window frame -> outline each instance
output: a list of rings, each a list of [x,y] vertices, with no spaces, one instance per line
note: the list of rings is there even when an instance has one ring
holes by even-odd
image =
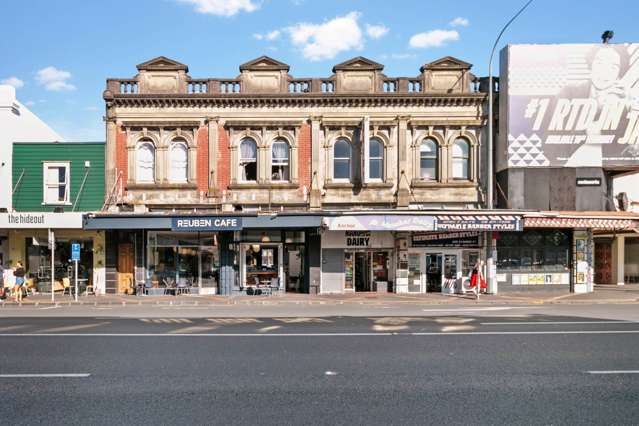
[[[272,141],[271,148],[271,181],[276,182],[291,182],[291,146],[287,140],[282,138],[278,138]],[[276,164],[274,153],[274,148],[276,144],[284,144],[286,147],[286,157],[284,163],[281,158],[278,158],[278,162]],[[274,174],[273,169],[275,167],[285,167],[287,171],[288,178],[284,178],[276,179],[273,178]]]
[[[156,157],[157,150],[152,140],[148,139],[141,139],[136,143],[135,154],[135,182],[143,184],[154,183],[157,181],[157,155]],[[140,152],[144,146],[148,146],[152,154],[153,161],[152,162],[152,180],[142,180],[140,177],[140,160],[139,156]]]
[[[332,149],[332,173],[332,178],[334,182],[351,183],[353,178],[353,163],[352,165],[353,157],[353,148],[351,143],[348,139],[343,137],[339,137],[334,141]],[[339,178],[335,176],[336,167],[335,166],[338,160],[342,161],[344,160],[348,160],[348,170],[349,174],[347,178]],[[335,154],[336,147],[339,142],[343,142],[347,144],[349,152],[349,157],[337,157]]]
[[[259,174],[259,163],[258,159],[259,153],[259,148],[257,142],[254,138],[246,136],[241,139],[238,145],[238,149],[239,153],[238,158],[239,172],[238,181],[244,183],[254,183],[258,182]],[[255,148],[255,156],[251,159],[244,158],[242,155],[242,145],[246,142],[251,141]],[[244,178],[244,166],[249,163],[255,163],[255,180],[248,180]]]
[[[188,144],[186,140],[182,138],[176,138],[170,141],[169,148],[169,182],[174,183],[188,183],[189,173],[189,151]],[[173,174],[173,170],[174,160],[173,153],[177,146],[181,146],[185,153],[185,157],[184,179],[175,180]]]
[[[456,137],[451,146],[451,166],[450,175],[453,180],[460,181],[472,181],[472,169],[471,165],[472,149],[472,144],[467,138],[463,137]],[[467,175],[465,177],[455,176],[455,165],[456,161],[462,160],[465,162]],[[466,144],[467,150],[467,156],[455,156],[455,147],[458,146],[458,143],[462,143]]]
[[[419,154],[418,158],[419,164],[419,179],[423,181],[430,182],[435,182],[439,181],[440,177],[440,167],[439,156],[440,158],[439,144],[437,140],[431,137],[426,137],[421,140],[419,147]],[[430,142],[434,145],[434,155],[430,157],[425,157],[428,159],[434,159],[434,177],[430,178],[424,177],[422,171],[422,153],[423,155],[422,146]]]
[[[71,205],[70,196],[70,180],[71,178],[70,173],[71,163],[68,161],[43,161],[43,198],[42,205]],[[64,179],[66,180],[61,184],[65,184],[65,193],[64,200],[49,201],[47,197],[48,192],[47,189],[51,187],[60,187],[61,183],[57,181],[57,184],[50,184],[47,180],[48,170],[51,168],[60,168],[65,167]]]
[[[374,136],[369,138],[368,143],[368,175],[367,177],[369,181],[374,182],[384,182],[386,169],[385,164],[385,158],[386,154],[384,141],[378,136]],[[372,177],[371,172],[373,170],[372,165],[373,160],[378,161],[381,165],[381,175],[378,177]],[[373,157],[371,153],[371,142],[374,141],[379,142],[380,150],[380,155]],[[352,150],[351,152],[351,158],[352,156]]]

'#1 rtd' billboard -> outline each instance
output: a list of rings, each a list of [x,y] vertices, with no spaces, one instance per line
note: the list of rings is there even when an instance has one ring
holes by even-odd
[[[501,51],[500,102],[500,129],[498,170],[515,167],[622,167],[639,165],[639,44],[559,44],[555,45],[509,45]]]

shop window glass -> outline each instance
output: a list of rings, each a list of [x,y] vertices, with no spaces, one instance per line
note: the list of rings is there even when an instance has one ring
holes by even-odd
[[[46,204],[64,204],[70,202],[69,189],[70,171],[70,167],[69,163],[53,163],[45,162],[43,166],[44,184],[44,198],[43,202]]]
[[[186,142],[181,139],[177,139],[171,142],[170,151],[170,182],[187,182],[188,160],[188,150]]]
[[[536,229],[518,233],[501,233],[497,242],[498,255],[497,266],[503,270],[518,270],[530,272],[557,271],[567,271],[570,267],[569,263],[571,246],[570,231],[557,229],[551,230]]]
[[[453,144],[452,149],[452,177],[456,179],[469,180],[469,173],[470,147],[468,141],[462,138],[457,138]]]
[[[382,141],[376,138],[369,139],[369,175],[370,179],[379,180],[383,180],[384,166],[384,146]]]
[[[240,162],[241,180],[245,182],[255,182],[257,179],[257,146],[255,141],[250,138],[244,138],[240,144]]]
[[[155,149],[152,142],[148,140],[143,140],[138,143],[136,153],[136,182],[154,182],[155,178]]]
[[[351,144],[345,139],[338,139],[334,145],[334,163],[333,178],[336,180],[343,180],[350,181],[351,177]]]
[[[289,146],[286,141],[277,139],[272,145],[272,181],[289,181],[289,172],[290,168],[289,161]]]
[[[427,138],[420,144],[420,178],[426,180],[438,180],[438,145],[433,139]]]

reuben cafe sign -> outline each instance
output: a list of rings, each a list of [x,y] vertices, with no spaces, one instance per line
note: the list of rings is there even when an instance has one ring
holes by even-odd
[[[44,212],[40,213],[0,213],[0,228],[15,229],[81,229],[83,225],[82,220],[82,213],[76,213],[72,212],[64,213],[53,213]]]
[[[205,231],[236,231],[242,229],[242,217],[174,217],[172,220],[171,229],[174,231],[188,231],[192,232]]]

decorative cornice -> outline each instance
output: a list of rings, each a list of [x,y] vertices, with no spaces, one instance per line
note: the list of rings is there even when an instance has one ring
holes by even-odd
[[[147,120],[127,120],[125,119],[121,121],[121,125],[125,127],[146,127],[150,128],[157,127],[200,127],[202,123],[201,121],[191,120],[181,121],[183,120],[160,120],[162,119],[154,120],[149,119]]]
[[[447,94],[427,94],[419,93],[398,95],[393,93],[373,94],[350,94],[337,95],[329,93],[321,95],[311,94],[284,94],[280,95],[264,94],[253,94],[249,95],[237,94],[232,95],[190,94],[114,94],[110,106],[146,106],[159,108],[172,107],[206,106],[227,107],[264,107],[287,106],[338,106],[361,107],[404,106],[419,106],[423,107],[438,106],[479,106],[486,99],[486,94],[482,93],[462,94],[455,95]]]

